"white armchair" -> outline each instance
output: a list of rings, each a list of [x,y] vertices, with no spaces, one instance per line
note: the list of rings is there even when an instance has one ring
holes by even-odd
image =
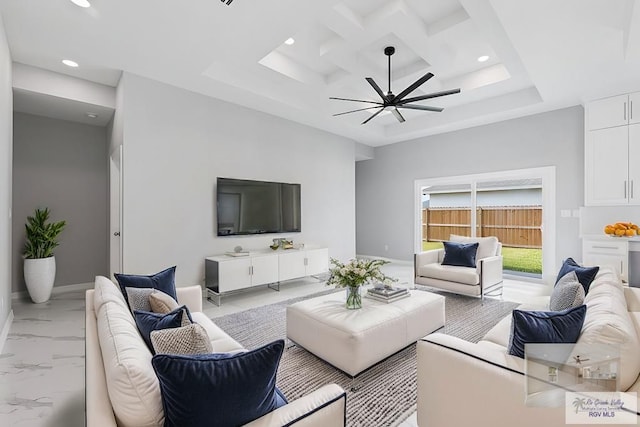
[[[449,241],[463,243],[479,243],[476,259],[476,268],[468,267],[442,265],[445,249],[435,249],[415,254],[414,261],[415,283],[432,287],[459,294],[484,297],[486,295],[493,296],[502,295],[502,265],[501,244],[496,237],[488,237],[472,238],[463,236],[451,235]]]

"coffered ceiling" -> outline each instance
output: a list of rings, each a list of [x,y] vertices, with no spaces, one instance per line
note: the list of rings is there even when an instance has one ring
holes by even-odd
[[[354,139],[373,146],[381,145],[583,103],[587,100],[640,89],[640,5],[635,0],[234,0],[229,6],[219,0],[192,0],[188,2],[165,0],[91,0],[92,7],[83,10],[67,0],[0,0],[0,8],[14,61],[114,86],[122,70],[282,117]],[[334,117],[334,113],[360,108],[360,104],[327,99],[331,96],[372,100],[379,99],[364,77],[372,77],[387,91],[387,59],[383,52],[384,46],[394,46],[392,88],[396,94],[428,71],[436,75],[410,96],[460,87],[462,93],[420,103],[445,108],[442,113],[402,110],[407,122],[400,123],[387,111],[365,125],[359,124],[372,114],[366,111]],[[73,59],[81,66],[71,70],[60,63],[63,58]],[[483,55],[490,57],[485,63],[476,60]],[[291,46],[284,42],[290,37],[296,41]]]

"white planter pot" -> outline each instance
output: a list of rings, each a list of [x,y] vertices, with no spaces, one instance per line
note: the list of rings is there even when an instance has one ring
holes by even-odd
[[[24,276],[29,295],[34,303],[42,303],[49,300],[53,287],[56,271],[55,257],[36,259],[24,259]]]

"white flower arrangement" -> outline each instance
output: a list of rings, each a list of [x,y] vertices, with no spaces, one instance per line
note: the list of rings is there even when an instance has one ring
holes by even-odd
[[[333,267],[329,269],[330,276],[326,284],[338,287],[357,287],[373,283],[382,283],[387,286],[398,280],[387,276],[379,269],[384,265],[390,262],[377,259],[372,260],[356,259],[352,259],[347,263],[342,263],[332,257],[330,261]]]

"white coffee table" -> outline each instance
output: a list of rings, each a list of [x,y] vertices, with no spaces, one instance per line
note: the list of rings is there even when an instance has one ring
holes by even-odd
[[[363,308],[355,310],[346,310],[345,305],[345,292],[339,292],[302,301],[288,306],[286,311],[287,337],[300,346],[353,377],[370,367],[445,325],[445,298],[440,295],[417,290],[410,290],[411,296],[388,304],[363,297]]]

